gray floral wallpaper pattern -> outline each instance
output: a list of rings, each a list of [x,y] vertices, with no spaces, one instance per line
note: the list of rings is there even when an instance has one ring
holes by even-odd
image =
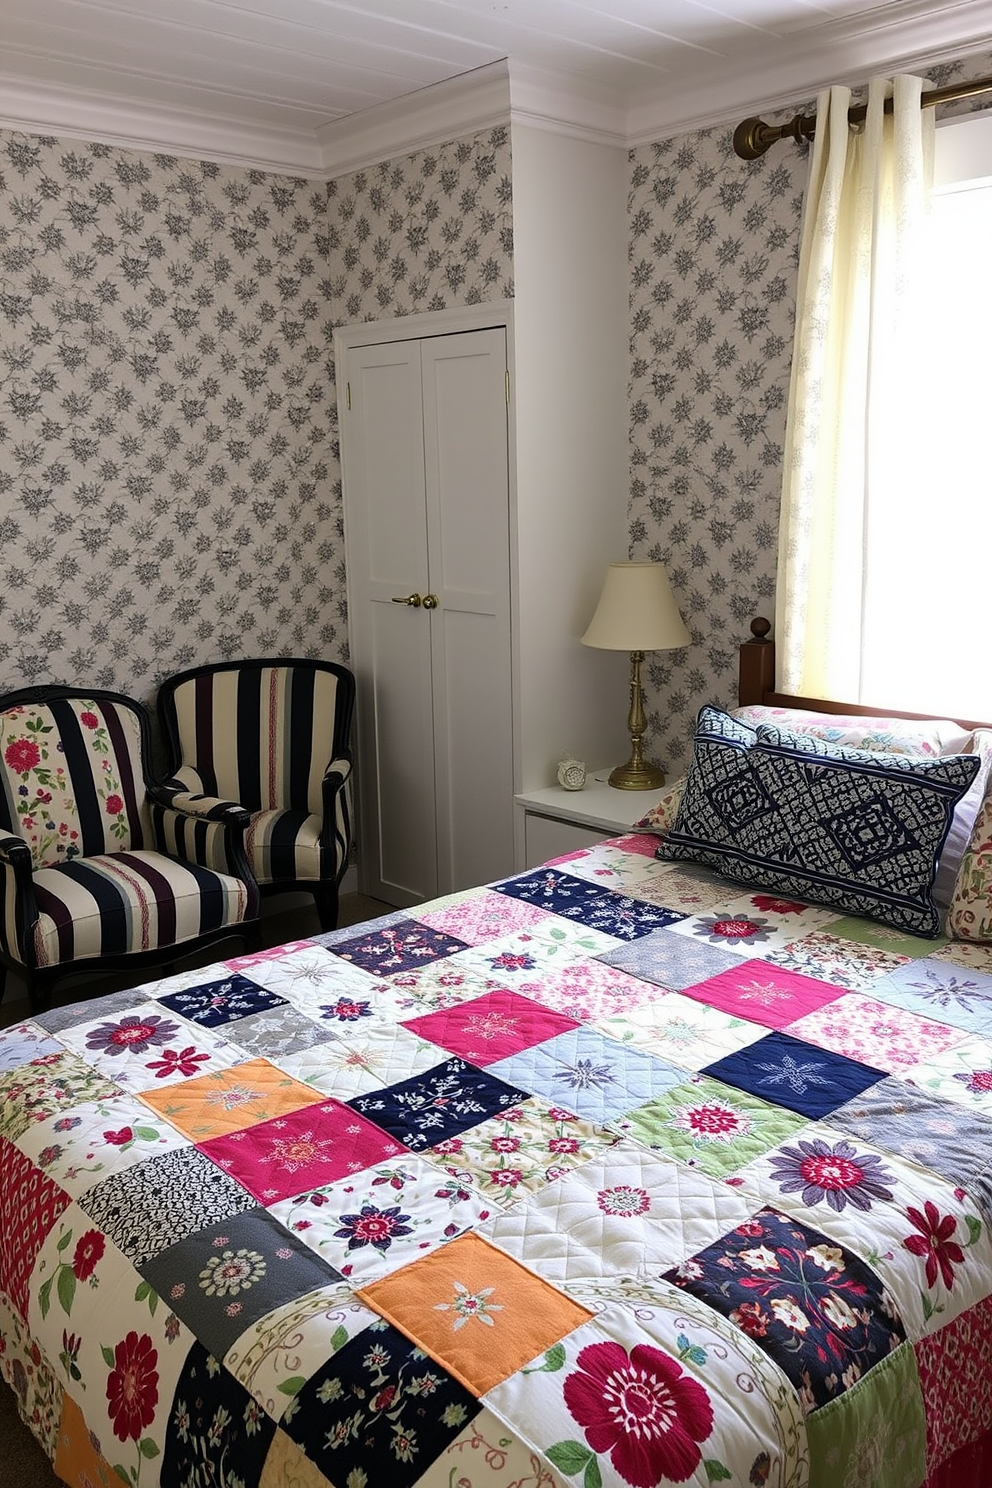
[[[45,681],[81,681],[150,699],[161,676],[190,665],[241,655],[298,654],[346,659],[347,639],[340,484],[331,347],[334,324],[512,295],[512,235],[508,130],[495,130],[326,184],[86,143],[10,133],[0,135],[0,690]]]
[[[782,464],[794,328],[799,239],[809,150],[784,140],[756,162],[743,162],[732,152],[732,124],[642,146],[630,154],[629,225],[630,279],[630,557],[664,562],[694,643],[684,651],[650,655],[644,675],[648,724],[644,751],[662,762],[674,779],[689,763],[694,719],[702,703],[734,706],[737,686],[737,650],[756,614],[773,619]],[[992,74],[992,53],[927,70],[935,87]],[[943,116],[990,105],[987,97],[943,107]],[[784,122],[788,114],[764,114],[769,122]]]

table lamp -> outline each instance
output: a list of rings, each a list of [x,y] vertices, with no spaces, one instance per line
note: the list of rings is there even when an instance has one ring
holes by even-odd
[[[664,770],[643,761],[642,740],[646,727],[639,667],[647,651],[679,648],[690,644],[691,638],[678,610],[667,575],[662,565],[651,562],[618,562],[609,564],[602,593],[592,620],[582,639],[583,644],[599,648],[629,651],[631,667],[628,727],[631,740],[631,756],[627,763],[614,769],[609,776],[609,784],[619,789],[636,790],[659,788],[665,784]]]

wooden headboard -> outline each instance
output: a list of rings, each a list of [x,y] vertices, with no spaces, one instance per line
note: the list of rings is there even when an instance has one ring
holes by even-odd
[[[753,638],[741,644],[739,654],[739,702],[741,706],[756,704],[792,708],[801,708],[834,714],[894,717],[908,719],[926,719],[935,716],[888,707],[860,705],[780,693],[775,690],[775,644],[768,634],[772,626],[766,618],[758,617],[751,621],[750,628]],[[992,728],[988,722],[958,719],[963,729]]]

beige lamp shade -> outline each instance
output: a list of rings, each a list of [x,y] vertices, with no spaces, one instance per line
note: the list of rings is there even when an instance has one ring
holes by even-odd
[[[691,644],[691,637],[678,610],[665,569],[661,564],[650,562],[616,562],[608,566],[605,582],[596,611],[582,639],[583,644],[597,648],[645,652],[683,647]]]

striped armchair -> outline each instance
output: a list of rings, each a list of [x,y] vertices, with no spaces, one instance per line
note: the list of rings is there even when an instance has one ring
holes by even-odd
[[[0,696],[0,961],[25,979],[34,1010],[44,1008],[53,982],[70,971],[171,961],[218,940],[237,934],[251,948],[259,944],[258,895],[243,849],[248,814],[223,801],[202,798],[192,807],[174,803],[152,785],[146,770],[151,748],[151,718],[140,704],[117,693],[45,685]]]
[[[298,659],[269,659],[224,663],[191,670],[165,680],[159,692],[159,714],[170,754],[168,788],[173,803],[194,809],[202,797],[222,797],[239,804],[251,814],[246,843],[249,862],[263,896],[296,889],[313,895],[322,929],[336,928],[339,884],[348,864],[352,842],[350,737],[355,703],[355,680],[349,669],[333,663]]]

